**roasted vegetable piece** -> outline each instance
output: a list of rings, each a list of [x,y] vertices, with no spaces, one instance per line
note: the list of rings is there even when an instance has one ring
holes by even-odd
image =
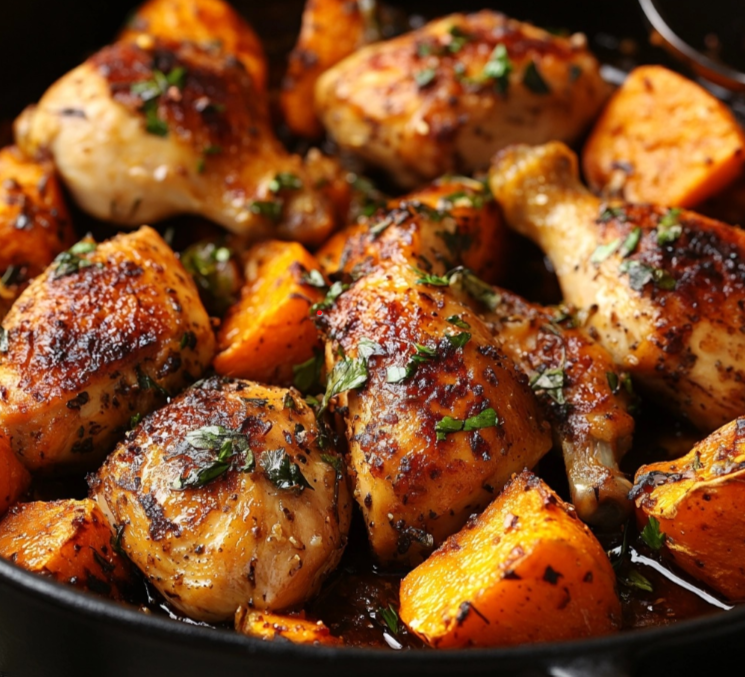
[[[587,49],[585,36],[559,37],[489,10],[473,14],[455,14],[432,22],[406,35],[361,49],[321,75],[316,88],[316,108],[327,130],[340,145],[385,170],[401,185],[411,187],[449,172],[467,173],[487,167],[493,153],[513,142],[542,143],[555,138],[569,142],[577,138],[598,112],[607,95],[607,88],[600,76],[598,62]]]
[[[272,131],[266,92],[259,91],[240,63],[233,58],[192,43],[151,39],[130,43],[121,41],[98,52],[51,87],[36,106],[28,109],[15,124],[17,142],[30,157],[49,152],[78,204],[95,217],[130,227],[184,213],[202,215],[250,241],[271,236],[320,244],[334,228],[334,205],[310,180],[301,157],[287,153]]]
[[[378,209],[361,223],[352,226],[334,236],[319,250],[317,257],[327,274],[342,272],[351,274],[361,270],[369,270],[381,261],[393,260],[441,275],[458,266],[464,265],[480,277],[490,281],[500,278],[508,250],[506,240],[508,232],[489,190],[483,182],[465,177],[444,177],[430,185],[403,197],[389,201],[386,207]]]
[[[214,355],[214,334],[193,282],[171,250],[155,231],[145,226],[133,234],[120,235],[97,246],[92,240],[84,240],[62,255],[24,291],[3,322],[4,350],[0,350],[0,428],[8,431],[13,450],[31,471],[67,465],[92,467],[114,446],[135,414],[145,415],[201,375]]]
[[[15,506],[0,523],[0,557],[11,561],[25,569],[83,589],[119,600],[125,599],[133,583],[129,563],[115,551],[111,532],[100,509],[93,501],[86,499],[26,503]]]
[[[314,111],[314,94],[317,81],[321,74],[364,45],[379,38],[374,13],[376,4],[367,0],[307,0],[303,13],[301,30],[297,43],[290,55],[287,72],[283,81],[280,102],[283,117],[290,130],[298,136],[314,138],[322,134],[323,128]]]
[[[486,647],[582,638],[606,634],[620,628],[621,606],[615,590],[615,574],[603,548],[590,531],[576,516],[571,506],[566,504],[537,477],[526,471],[516,477],[483,513],[450,539],[426,561],[406,576],[401,585],[400,617],[411,631],[435,648]]]
[[[345,546],[352,509],[342,459],[326,442],[321,443],[315,416],[297,391],[214,377],[191,388],[173,402],[146,419],[111,454],[90,484],[92,493],[113,524],[121,525],[121,546],[146,577],[176,608],[196,619],[211,621],[232,620],[240,605],[259,610],[281,611],[299,605],[317,592],[326,574],[336,567]]]
[[[745,134],[727,106],[696,83],[661,66],[651,65],[635,68],[612,98],[597,122],[583,152],[583,169],[590,185],[594,190],[622,197],[631,202],[647,202],[674,207],[692,207],[720,191],[735,180],[745,164]]]
[[[616,363],[664,406],[690,419],[697,427],[709,433],[745,411],[745,334],[740,330],[745,324],[745,232],[688,211],[624,203],[603,203],[579,182],[576,157],[564,144],[552,143],[537,147],[515,146],[497,155],[489,182],[509,226],[535,241],[549,257],[557,273],[566,302],[588,314],[587,327],[609,351]]]
[[[150,0],[142,5],[131,18],[119,38],[124,41],[143,41],[143,36],[193,42],[209,49],[237,57],[251,76],[259,92],[266,89],[268,67],[261,42],[253,30],[230,5],[222,0]]]
[[[31,480],[31,476],[12,451],[8,438],[0,431],[0,517],[18,500],[29,487]]]
[[[479,317],[443,287],[406,267],[390,263],[361,278],[341,294],[320,319],[327,337],[328,401],[339,392],[336,402],[344,414],[355,496],[362,510],[374,554],[384,564],[416,564],[465,523],[469,515],[485,506],[515,472],[534,465],[551,447],[549,428],[543,422],[535,397]],[[455,317],[469,326],[464,330],[447,319]]]
[[[249,611],[245,606],[238,609],[235,619],[235,627],[237,631],[245,635],[269,641],[279,640],[285,640],[295,644],[337,646],[342,645],[344,641],[332,635],[327,627],[320,621],[315,622],[307,620],[301,615],[297,616],[285,616],[264,612]]]
[[[482,317],[493,330],[503,349],[527,375],[552,426],[556,445],[562,449],[573,503],[581,519],[591,524],[613,529],[625,522],[633,507],[628,495],[632,485],[619,468],[618,463],[631,446],[635,422],[629,411],[634,401],[628,375],[617,369],[609,353],[576,324],[580,321],[566,308],[545,308],[528,302],[506,290],[495,288],[499,301],[494,310],[484,312]]]
[[[699,443],[686,455],[678,460],[644,465],[637,471],[633,495],[636,501],[639,525],[643,528],[651,521],[668,553],[683,570],[733,600],[745,600],[745,575],[742,564],[745,558],[745,417],[741,417],[724,426]]]
[[[220,374],[256,380],[262,382],[289,385],[293,380],[293,368],[308,361],[322,348],[318,332],[309,314],[310,306],[324,299],[326,283],[313,256],[297,243],[271,241],[257,245],[247,254],[246,273],[247,282],[240,301],[227,312],[218,337],[218,353],[214,362],[215,371]]]
[[[0,320],[23,288],[24,284],[44,270],[60,252],[64,251],[74,243],[75,235],[52,164],[48,161],[33,162],[24,157],[16,147],[0,149]]]

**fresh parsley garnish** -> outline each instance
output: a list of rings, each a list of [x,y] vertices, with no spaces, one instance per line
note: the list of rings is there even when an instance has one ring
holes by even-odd
[[[471,41],[471,37],[458,26],[453,25],[449,30],[451,38],[450,42],[448,44],[448,50],[454,54],[460,52],[467,42]]]
[[[155,390],[167,398],[171,397],[170,392],[166,389],[138,366],[136,371],[137,371],[138,386],[142,390]]]
[[[427,87],[433,83],[436,77],[437,73],[434,68],[425,68],[415,73],[414,78],[418,88],[423,89]]]
[[[523,76],[523,82],[526,87],[534,93],[540,95],[546,95],[552,91],[542,76],[535,61],[531,60],[526,69]]]
[[[146,131],[151,134],[163,137],[168,135],[168,127],[166,122],[159,117],[158,104],[160,97],[166,93],[170,87],[175,87],[181,91],[184,87],[186,82],[187,70],[179,65],[166,74],[158,70],[153,71],[151,79],[134,83],[130,87],[130,93],[137,96],[143,101],[141,109],[146,119]]]
[[[612,207],[604,204],[601,208],[601,212],[598,218],[598,223],[606,223],[614,219],[624,222],[627,220],[627,215],[623,207]]]
[[[464,329],[470,329],[470,324],[469,324],[456,315],[454,315],[447,318],[447,322],[459,328]]]
[[[182,264],[191,275],[199,290],[203,301],[211,313],[221,317],[236,300],[234,270],[229,264],[233,254],[231,249],[211,241],[201,241],[187,248],[180,256]]]
[[[53,279],[58,279],[62,277],[76,273],[81,270],[96,265],[88,259],[83,256],[96,250],[97,244],[88,240],[84,240],[72,246],[69,250],[58,255],[53,262],[56,266],[52,274]]]
[[[471,334],[467,332],[461,332],[457,334],[446,334],[445,338],[451,346],[456,349],[462,348],[466,345],[471,338]]]
[[[636,569],[630,569],[626,578],[622,581],[629,587],[633,587],[648,592],[654,592],[653,587],[650,581],[645,577]]]
[[[474,299],[478,301],[490,311],[495,311],[501,302],[501,296],[489,285],[476,276],[473,272],[466,268],[462,267],[458,267],[448,273],[450,284],[455,287],[463,290]]]
[[[641,239],[642,231],[640,227],[635,227],[624,241],[619,250],[619,254],[622,258],[626,258],[632,254],[636,250]]]
[[[298,190],[303,187],[303,183],[301,179],[294,174],[287,172],[281,172],[276,174],[274,178],[269,183],[268,187],[271,192],[276,194],[283,190]]]
[[[621,244],[621,238],[616,239],[603,245],[599,245],[595,250],[591,256],[590,261],[592,264],[597,265],[601,263],[607,259],[618,250]]]
[[[645,286],[650,282],[654,282],[655,286],[661,289],[669,291],[674,290],[677,284],[675,278],[668,272],[663,269],[655,269],[648,265],[635,260],[625,260],[618,270],[622,273],[628,273],[630,287],[636,291],[642,291]]]
[[[654,551],[659,551],[663,545],[666,537],[664,533],[661,532],[659,521],[654,517],[652,515],[640,534],[643,541]]]
[[[382,607],[377,611],[385,626],[393,635],[397,635],[399,631],[399,619],[398,614],[392,605],[388,605],[388,607]]]
[[[657,241],[658,245],[662,246],[674,243],[682,234],[683,229],[679,221],[679,217],[682,210],[678,208],[671,208],[666,214],[662,216],[658,222],[657,231]]]
[[[178,477],[171,486],[176,490],[182,490],[202,487],[220,477],[230,469],[235,458],[245,454],[242,472],[252,472],[255,467],[254,455],[250,448],[247,436],[239,431],[229,430],[221,426],[206,426],[186,433],[186,442],[196,450],[216,454],[216,456],[191,469],[187,475]]]
[[[413,376],[416,372],[419,366],[433,359],[437,356],[437,350],[420,344],[415,344],[415,352],[410,358],[405,367],[388,367],[387,372],[387,383],[399,383]]]
[[[327,310],[331,308],[340,295],[349,289],[350,285],[337,281],[332,284],[323,300],[312,305],[309,312],[312,316],[316,315],[319,310]]]
[[[372,355],[385,355],[385,351],[381,345],[369,338],[364,337],[359,340],[357,348],[358,355],[367,362]]]
[[[301,279],[302,283],[316,288],[323,289],[327,288],[326,280],[324,278],[322,274],[319,270],[315,269],[302,274]]]
[[[322,401],[321,412],[325,411],[331,399],[336,396],[344,392],[362,387],[367,381],[369,374],[366,360],[363,358],[352,359],[342,355],[340,360],[336,363],[328,378],[326,392]]]
[[[509,76],[513,69],[512,61],[510,61],[506,46],[500,43],[493,50],[481,74],[481,79],[486,80],[491,79],[495,80],[497,91],[502,94],[506,93],[509,85]]]
[[[416,284],[424,284],[432,286],[436,286],[445,287],[450,285],[450,280],[447,274],[444,276],[433,275],[425,272],[417,268],[412,268],[419,277],[416,281]]]
[[[325,360],[322,352],[317,352],[312,358],[301,364],[293,366],[293,384],[296,389],[305,394],[313,392],[317,393],[324,389],[321,383],[321,376],[322,370]]]
[[[614,372],[606,372],[607,380],[611,391],[614,395],[620,393],[620,384],[618,375]]]
[[[183,334],[180,343],[180,349],[183,350],[187,348],[193,350],[196,348],[198,341],[196,334],[192,331],[188,331]]]
[[[137,427],[141,421],[142,419],[142,415],[141,413],[137,413],[130,417],[130,426],[129,424],[130,430],[131,430]]]
[[[488,408],[480,413],[464,420],[456,419],[449,416],[444,417],[435,425],[436,437],[437,441],[441,441],[446,439],[447,434],[459,432],[463,431],[468,432],[489,427],[493,427],[501,425],[496,412],[493,408]]]
[[[254,214],[264,217],[273,222],[277,222],[281,219],[283,206],[283,202],[280,200],[253,200],[249,206],[249,210]]]
[[[275,450],[265,451],[261,456],[259,462],[267,479],[279,489],[284,490],[291,490],[300,493],[307,488],[313,490],[314,489],[302,473],[298,465],[291,461],[290,457],[283,447]]]
[[[566,373],[563,367],[546,369],[535,374],[529,384],[534,391],[545,391],[553,401],[559,404],[565,404],[566,401],[563,389],[566,384]]]

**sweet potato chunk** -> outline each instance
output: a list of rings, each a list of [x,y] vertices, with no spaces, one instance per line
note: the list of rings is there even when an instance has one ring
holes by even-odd
[[[402,581],[400,616],[409,629],[435,648],[451,648],[469,646],[490,647],[602,635],[618,629],[621,618],[620,603],[615,591],[615,575],[603,548],[570,507],[536,476],[526,470],[512,479],[503,492],[479,517],[473,520]]]
[[[343,644],[342,640],[332,635],[329,630],[321,621],[315,622],[307,620],[301,616],[288,616],[262,612],[249,611],[246,607],[240,607],[236,613],[235,622],[235,627],[237,631],[248,636],[270,641],[278,639],[283,639],[296,644],[337,646]]]
[[[309,360],[320,346],[317,330],[309,314],[310,305],[323,299],[324,291],[307,281],[304,276],[319,269],[317,261],[298,243],[270,241],[255,246],[249,253],[246,268],[247,283],[242,292],[242,299],[228,311],[218,338],[219,352],[213,364],[217,373],[266,383],[287,385],[293,381],[293,367]]]
[[[729,109],[720,101],[693,82],[660,66],[643,66],[634,70],[613,97],[596,124],[583,152],[583,167],[591,187],[597,191],[618,192],[627,200],[633,202],[648,202],[670,206],[692,207],[721,190],[737,178],[745,161],[745,135]]]
[[[4,515],[7,510],[16,502],[29,486],[31,479],[30,475],[14,454],[6,436],[0,431],[0,516]]]
[[[745,478],[745,417],[741,417],[716,431],[680,459],[641,466],[637,473],[633,492],[638,510],[638,520],[642,528],[652,517],[659,522],[659,530],[664,536],[664,548],[683,570],[733,600],[745,599]]]
[[[121,600],[131,582],[129,565],[113,548],[112,535],[101,510],[94,501],[86,499],[81,501],[71,500],[25,503],[12,508],[0,524],[0,556],[30,571],[48,576],[64,583]]]

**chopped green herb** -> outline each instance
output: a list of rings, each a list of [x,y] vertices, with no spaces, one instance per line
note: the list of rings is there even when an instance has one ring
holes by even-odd
[[[296,410],[297,406],[295,400],[289,392],[285,394],[283,401],[283,409]]]
[[[501,296],[489,285],[476,276],[473,272],[466,268],[462,267],[458,267],[448,273],[451,285],[457,288],[460,288],[488,309],[494,312],[501,302]]]
[[[294,174],[287,172],[279,172],[269,184],[268,187],[271,192],[276,194],[282,190],[300,190],[303,186],[302,180]]]
[[[551,93],[551,89],[545,81],[540,72],[535,61],[531,60],[526,69],[523,76],[523,84],[534,93],[540,95],[545,95]]]
[[[342,459],[338,456],[333,455],[329,454],[321,454],[321,460],[335,469],[337,473],[341,473],[343,466]]]
[[[197,160],[197,173],[202,174],[203,174],[206,168],[206,162],[204,158],[202,157]]]
[[[622,258],[626,258],[632,254],[636,249],[641,239],[642,231],[640,227],[635,227],[624,241],[620,248],[619,253]]]
[[[664,290],[671,291],[675,289],[677,285],[675,278],[667,271],[663,269],[655,269],[653,273],[655,283],[657,287]]]
[[[446,416],[436,423],[435,429],[437,441],[442,441],[446,439],[447,434],[464,431],[468,432],[489,427],[493,427],[501,425],[496,412],[493,408],[488,408],[477,415],[461,420]]]
[[[180,342],[180,346],[181,350],[188,348],[192,350],[196,349],[197,343],[197,335],[193,332],[190,331],[183,334]]]
[[[621,244],[620,237],[608,243],[597,247],[591,256],[590,261],[592,264],[597,265],[609,258],[613,254],[614,254]]]
[[[218,145],[210,145],[203,150],[203,154],[206,156],[221,154],[223,152],[223,148]]]
[[[446,334],[445,337],[452,347],[457,349],[465,346],[471,338],[471,334],[466,332],[462,332],[457,334],[452,335],[450,334]]]
[[[135,413],[130,419],[130,430],[135,428],[138,426],[142,419],[142,414],[140,413]]]
[[[704,465],[701,460],[701,457],[700,452],[697,451],[695,454],[694,459],[691,466],[694,471],[698,471],[704,467]]]
[[[628,577],[623,581],[627,586],[636,588],[648,592],[654,592],[653,587],[650,581],[635,569],[631,569],[628,574]]]
[[[266,218],[274,222],[281,220],[283,206],[283,202],[279,200],[255,200],[250,203],[249,209],[252,213]]]
[[[614,395],[620,393],[620,383],[618,375],[614,372],[606,372],[608,383],[611,391]]]
[[[370,226],[369,233],[375,238],[379,237],[383,232],[393,224],[393,219],[389,216]]]
[[[495,80],[497,91],[502,94],[506,93],[509,85],[509,75],[513,70],[513,66],[508,54],[506,46],[500,43],[493,50],[481,74],[481,79],[491,79]]]
[[[448,276],[442,276],[432,275],[417,268],[411,268],[419,277],[416,281],[416,284],[424,284],[434,286],[440,286],[442,287],[449,286],[450,280]]]
[[[319,310],[326,310],[330,309],[341,294],[348,290],[350,285],[337,281],[332,284],[323,300],[311,306],[309,311],[311,316],[316,315]]]
[[[187,248],[181,255],[181,261],[185,268],[192,276],[200,292],[200,296],[210,312],[217,316],[222,316],[236,300],[236,272],[230,263],[232,256],[232,249],[210,241],[201,241]]]
[[[443,230],[439,231],[436,231],[436,235],[441,238],[452,255],[459,258],[464,253],[471,247],[473,240],[470,234],[466,233],[462,233],[456,228],[455,232],[451,232]]]
[[[601,208],[601,212],[597,222],[606,223],[614,219],[624,222],[627,220],[627,215],[625,211],[622,207],[613,207],[605,205]]]
[[[470,41],[471,37],[458,26],[452,26],[449,30],[449,32],[451,39],[448,45],[448,50],[454,54],[460,52],[466,43]]]
[[[322,370],[325,360],[322,352],[319,352],[313,357],[301,364],[293,366],[293,386],[302,393],[319,392],[323,389],[321,382],[321,376]]]
[[[4,327],[0,326],[0,353],[5,353],[9,352],[9,338],[7,330]]]
[[[326,281],[322,274],[319,270],[314,269],[303,274],[301,277],[302,283],[316,288],[323,289],[327,287]]]
[[[165,396],[165,397],[170,398],[170,393],[161,385],[138,367],[137,370],[138,384],[141,390],[148,390],[153,389]]]
[[[126,557],[126,553],[123,548],[122,543],[122,539],[126,525],[123,524],[119,525],[113,525],[114,531],[110,539],[112,550],[121,556]]]
[[[381,607],[378,612],[380,617],[387,628],[393,635],[397,635],[400,627],[398,614],[392,605],[390,605],[386,608]]]
[[[369,375],[366,359],[351,359],[344,356],[335,365],[328,378],[327,387],[322,404],[321,411],[325,411],[331,399],[337,395],[344,392],[362,387],[367,381]]]
[[[413,376],[420,365],[425,363],[437,356],[437,350],[420,344],[415,344],[415,352],[410,358],[405,367],[389,367],[387,370],[387,383],[399,383]]]
[[[665,534],[660,531],[660,522],[654,517],[650,517],[647,523],[640,534],[643,541],[654,551],[659,551],[664,543],[665,541]]]
[[[681,209],[677,208],[673,208],[660,218],[657,228],[657,241],[658,245],[662,246],[674,243],[682,234],[682,226],[679,221],[679,217],[681,213]]]
[[[368,338],[363,337],[360,340],[357,347],[358,355],[367,362],[372,355],[386,355],[385,351],[380,344]]]
[[[58,279],[62,277],[76,273],[83,269],[94,266],[94,263],[83,256],[96,250],[97,245],[93,242],[84,240],[72,246],[69,250],[58,255],[53,262],[56,266],[52,274],[53,279]]]
[[[676,280],[672,275],[663,269],[655,269],[648,265],[634,260],[625,260],[619,269],[621,273],[628,273],[630,287],[636,291],[642,291],[645,285],[653,281],[657,287],[664,290],[670,291],[676,289]]]
[[[387,383],[399,383],[403,381],[409,377],[409,372],[408,367],[396,366],[392,366],[387,368]]]
[[[313,490],[314,489],[304,476],[296,463],[293,463],[283,447],[278,449],[264,452],[261,456],[259,462],[268,480],[274,484],[278,489],[295,491],[299,493],[307,488]]]
[[[558,368],[546,369],[534,375],[530,382],[531,388],[535,391],[544,390],[557,404],[564,404],[566,402],[563,389],[566,384],[566,374],[564,368]]]
[[[470,329],[470,324],[469,324],[456,315],[454,315],[447,318],[447,322],[459,328],[464,329]]]
[[[426,88],[427,87],[434,82],[437,74],[436,70],[433,68],[426,68],[422,70],[415,73],[414,78],[417,85],[420,89]]]
[[[425,42],[421,42],[417,44],[416,49],[417,56],[424,58],[433,54],[435,47],[432,43]]]

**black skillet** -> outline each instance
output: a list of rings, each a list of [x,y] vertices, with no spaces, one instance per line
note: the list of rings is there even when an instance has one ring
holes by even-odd
[[[189,625],[135,611],[28,573],[0,559],[0,677],[168,676],[199,677],[228,674],[250,677],[292,675],[307,677],[338,675],[388,677],[415,675],[514,675],[564,677],[596,677],[743,674],[737,667],[745,637],[745,607],[664,627],[628,632],[595,640],[524,646],[512,649],[447,652],[315,648],[254,641],[231,632]],[[0,0],[0,62],[4,67],[0,121],[11,119],[28,103],[36,100],[52,81],[110,39],[135,2],[125,0]],[[631,61],[670,62],[666,53],[647,47],[646,29],[635,0],[619,0],[609,3],[588,0],[479,2],[431,1],[400,4],[428,16],[489,6],[544,26],[585,31],[598,55],[622,67],[632,66]],[[253,23],[271,55],[280,54],[291,45],[299,24],[301,1],[263,2],[234,2]],[[619,49],[618,38],[635,38],[639,50]],[[692,0],[675,0],[683,5],[702,6]]]

